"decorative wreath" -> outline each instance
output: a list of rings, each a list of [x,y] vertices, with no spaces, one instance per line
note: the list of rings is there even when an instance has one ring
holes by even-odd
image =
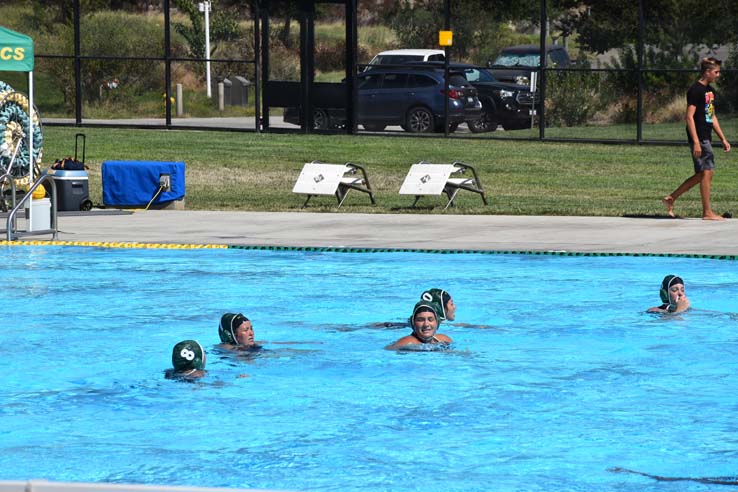
[[[29,176],[31,161],[34,165],[34,175],[39,170],[42,157],[43,147],[42,129],[36,108],[34,106],[33,133],[33,159],[30,155],[27,136],[29,120],[30,106],[28,98],[23,94],[15,91],[7,84],[0,80],[0,173],[4,174],[9,171],[14,178],[19,179]],[[13,160],[13,155],[20,142],[16,157]]]

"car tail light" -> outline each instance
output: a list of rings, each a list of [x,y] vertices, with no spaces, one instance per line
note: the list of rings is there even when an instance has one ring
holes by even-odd
[[[448,97],[452,99],[459,99],[463,98],[463,91],[456,89],[449,89],[448,93]],[[442,89],[441,94],[445,93],[444,89],[443,91]]]

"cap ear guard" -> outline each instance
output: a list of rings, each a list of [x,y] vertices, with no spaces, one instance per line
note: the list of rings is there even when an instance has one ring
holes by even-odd
[[[660,297],[662,302],[665,303],[669,303],[670,301],[669,297],[668,292],[665,288],[662,287],[660,290]]]
[[[222,316],[218,329],[220,339],[222,343],[235,344],[235,337],[232,331],[232,321],[237,315],[233,313],[227,313]]]

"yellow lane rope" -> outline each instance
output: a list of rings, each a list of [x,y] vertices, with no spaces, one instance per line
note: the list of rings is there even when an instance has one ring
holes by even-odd
[[[228,245],[218,244],[199,244],[157,243],[121,242],[74,241],[51,241],[29,240],[10,241],[4,240],[0,242],[0,246],[80,246],[110,248],[147,249],[228,249]]]

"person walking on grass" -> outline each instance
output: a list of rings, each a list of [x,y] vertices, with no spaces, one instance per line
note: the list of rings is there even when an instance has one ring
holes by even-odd
[[[715,112],[715,92],[710,84],[715,82],[720,76],[721,61],[712,57],[702,59],[700,65],[701,75],[698,81],[687,91],[686,129],[694,166],[694,175],[688,178],[674,191],[662,200],[667,209],[668,216],[674,218],[673,206],[676,200],[699,182],[703,212],[702,219],[707,220],[725,220],[722,216],[717,214],[711,209],[710,200],[710,193],[712,177],[714,172],[714,158],[711,139],[713,129],[720,139],[725,153],[729,152],[731,147],[724,135]]]

